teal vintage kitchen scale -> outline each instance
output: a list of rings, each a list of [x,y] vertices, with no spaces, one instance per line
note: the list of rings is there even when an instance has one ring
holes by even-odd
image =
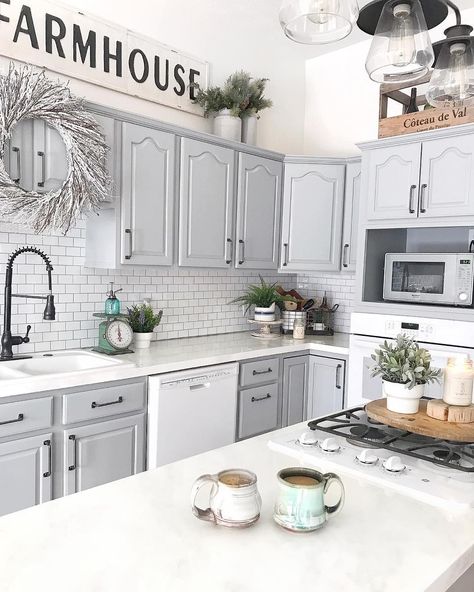
[[[128,316],[120,313],[114,314],[98,313],[94,313],[93,316],[103,319],[99,326],[99,338],[98,345],[92,349],[94,351],[108,355],[119,355],[133,352],[129,347],[133,338],[133,332],[128,321]]]

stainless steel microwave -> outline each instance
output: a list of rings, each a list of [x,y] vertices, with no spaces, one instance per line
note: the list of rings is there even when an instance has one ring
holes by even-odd
[[[474,272],[474,253],[387,253],[385,259],[383,299],[389,301],[397,301],[458,306],[472,306],[473,302]]]

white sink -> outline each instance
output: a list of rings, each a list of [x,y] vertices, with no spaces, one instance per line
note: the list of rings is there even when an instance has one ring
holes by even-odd
[[[34,355],[32,358],[7,361],[0,363],[0,380],[12,380],[16,378],[22,378],[34,376],[78,372],[101,368],[105,368],[123,364],[120,360],[91,352],[76,350],[62,351],[47,354]]]

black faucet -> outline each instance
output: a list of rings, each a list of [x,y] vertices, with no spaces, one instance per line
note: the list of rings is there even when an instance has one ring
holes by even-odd
[[[52,280],[51,273],[53,269],[49,258],[40,250],[34,247],[25,246],[18,249],[9,256],[6,269],[4,300],[4,316],[3,333],[1,339],[1,347],[0,362],[13,359],[12,346],[29,342],[29,333],[31,329],[31,325],[27,325],[27,331],[25,336],[12,336],[11,331],[11,303],[12,297],[42,299],[46,300],[46,304],[43,315],[43,320],[55,320],[55,312],[54,297],[52,293]],[[12,294],[13,263],[18,256],[24,253],[33,253],[38,255],[44,260],[48,276],[48,294],[43,296],[34,294]],[[29,358],[33,356],[15,356],[16,359]]]

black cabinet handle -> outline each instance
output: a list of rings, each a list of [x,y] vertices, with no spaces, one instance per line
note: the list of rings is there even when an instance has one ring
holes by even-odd
[[[17,418],[1,422],[0,421],[0,425],[5,425],[20,422],[24,420],[24,415],[23,413],[19,413]]]
[[[99,408],[122,403],[124,400],[122,396],[119,396],[117,400],[109,402],[103,403],[98,403],[94,401],[91,404],[91,408]]]
[[[11,180],[16,183],[20,183],[21,177],[21,152],[19,147],[13,147],[11,151],[16,153],[17,161],[17,178]]]
[[[51,476],[52,466],[52,451],[51,440],[48,439],[43,442],[44,446],[48,447],[48,470],[43,473],[43,477],[46,478]]]
[[[46,170],[46,160],[45,153],[41,151],[38,151],[37,154],[41,159],[42,163],[41,168],[41,172],[42,178],[40,179],[42,180],[37,183],[37,187],[44,188],[45,184]]]
[[[415,191],[417,187],[416,185],[411,185],[410,189],[409,206],[409,212],[410,214],[414,214],[415,213],[414,204]]]
[[[348,267],[348,253],[349,247],[350,245],[346,243],[343,248],[343,267],[346,268]]]
[[[231,264],[232,262],[232,246],[233,242],[231,238],[227,238],[226,241],[226,256],[225,263],[227,264]],[[230,256],[229,254],[230,252]]]
[[[241,253],[239,261],[239,265],[242,265],[245,261],[245,241],[241,239],[239,239],[240,251]]]
[[[284,249],[284,255],[283,266],[288,266],[289,245],[288,243],[284,243],[283,245]]]
[[[420,213],[426,213],[426,205],[425,203],[426,193],[428,186],[427,184],[422,184],[421,188],[420,201]]]
[[[70,471],[74,471],[76,468],[77,463],[76,454],[77,454],[76,449],[76,437],[75,435],[71,435],[70,434],[69,439],[73,444],[73,464],[68,467],[69,472]]]
[[[260,397],[256,397],[252,396],[251,401],[252,402],[258,402],[272,398],[270,397],[272,396],[268,393],[264,396]]]
[[[340,364],[338,364],[336,368],[336,389],[340,389],[342,388],[340,380],[340,373],[342,369],[342,365]]]
[[[261,371],[253,370],[253,376],[262,375],[270,373],[272,373],[272,368],[269,367],[267,370]]]
[[[125,255],[125,259],[129,261],[132,257],[133,251],[133,246],[132,231],[130,228],[126,228],[128,229],[125,229],[125,235],[126,233],[129,237],[129,254],[127,255]]]

